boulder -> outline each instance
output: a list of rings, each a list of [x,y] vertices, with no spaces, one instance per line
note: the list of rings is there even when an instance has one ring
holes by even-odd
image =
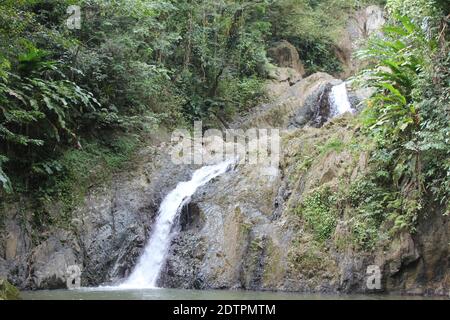
[[[283,40],[276,43],[268,50],[268,55],[273,61],[277,66],[284,68],[290,68],[298,72],[302,78],[305,74],[305,69],[303,65],[300,60],[299,54],[296,48],[291,44],[287,41]]]
[[[31,263],[32,267],[31,272],[31,278],[32,278],[30,286],[33,289],[63,289],[67,288],[66,283],[67,275],[68,277],[67,271],[69,267],[80,264],[77,258],[73,248],[67,245],[67,234],[60,234],[65,232],[61,232],[50,237],[34,249],[31,256]],[[66,240],[66,243],[62,242],[62,239]]]

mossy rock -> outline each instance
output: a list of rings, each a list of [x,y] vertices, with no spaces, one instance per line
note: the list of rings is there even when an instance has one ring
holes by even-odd
[[[12,285],[5,279],[0,279],[0,300],[19,300],[20,298],[20,294],[18,289]]]

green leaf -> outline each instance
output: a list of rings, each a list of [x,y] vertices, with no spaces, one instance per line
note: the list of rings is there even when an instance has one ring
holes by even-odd
[[[388,83],[381,83],[380,85],[384,88],[390,91],[394,96],[398,98],[403,105],[406,105],[407,103],[407,102],[406,98],[402,95],[400,91],[393,86],[392,84]]]

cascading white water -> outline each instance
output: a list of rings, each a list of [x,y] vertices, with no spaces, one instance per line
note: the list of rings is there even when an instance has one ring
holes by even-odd
[[[342,84],[333,87],[330,93],[330,99],[332,110],[332,117],[338,116],[347,112],[353,113],[354,111],[349,100],[348,95],[346,84],[344,81]]]
[[[162,267],[165,261],[173,235],[173,227],[177,217],[182,208],[189,200],[196,190],[210,181],[226,172],[234,162],[232,159],[218,164],[210,166],[205,166],[194,172],[191,180],[187,182],[180,182],[175,189],[167,195],[161,204],[156,222],[149,241],[144,250],[143,254],[140,258],[134,270],[129,277],[119,288],[128,289],[140,289],[155,288]]]

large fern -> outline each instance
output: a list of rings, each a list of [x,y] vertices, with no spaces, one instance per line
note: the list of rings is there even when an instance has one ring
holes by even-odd
[[[414,24],[406,17],[397,15],[398,25],[390,25],[383,28],[384,36],[371,39],[366,49],[360,51],[357,55],[360,59],[376,62],[375,66],[364,71],[361,75],[366,85],[376,89],[375,93],[369,102],[371,115],[367,123],[372,130],[380,130],[383,138],[399,136],[402,132],[405,139],[409,139],[408,133],[417,122],[417,111],[414,105],[412,94],[415,86],[415,82],[426,64],[427,54],[436,44],[432,41],[428,41],[422,29]]]
[[[396,208],[390,216],[396,228],[401,229],[414,226],[423,203],[424,195],[427,191],[423,164],[424,152],[417,145],[417,137],[423,128],[422,121],[427,116],[420,112],[419,106],[423,98],[417,95],[420,79],[432,63],[431,58],[436,49],[436,41],[427,37],[424,31],[405,16],[396,16],[396,24],[384,27],[382,37],[378,36],[370,40],[366,49],[359,51],[358,57],[370,62],[370,67],[363,71],[359,77],[362,83],[374,89],[374,93],[368,101],[368,107],[363,114],[364,124],[369,134],[373,136],[377,143],[373,158],[379,171],[385,173],[380,180],[399,194],[399,198],[392,204],[391,208]]]

